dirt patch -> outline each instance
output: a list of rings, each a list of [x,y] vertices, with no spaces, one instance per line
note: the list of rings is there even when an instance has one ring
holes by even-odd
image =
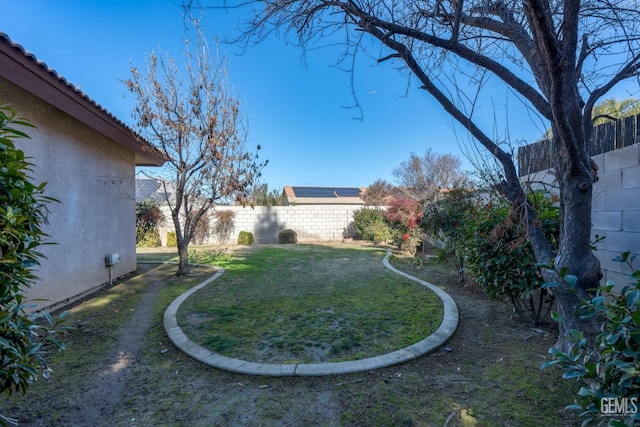
[[[408,266],[398,267],[442,287],[457,301],[461,316],[458,330],[445,349],[403,365],[359,374],[311,378],[267,378],[238,375],[209,368],[186,356],[170,344],[162,328],[162,312],[171,300],[211,272],[196,268],[189,284],[172,277],[173,269],[158,268],[143,274],[144,285],[123,285],[76,306],[73,321],[80,325],[67,339],[68,349],[63,353],[50,355],[49,361],[54,370],[52,381],[35,383],[26,396],[15,395],[0,402],[0,412],[18,418],[21,426],[319,426],[443,426],[448,419],[448,426],[523,426],[540,425],[567,426],[579,424],[576,415],[562,408],[572,402],[577,384],[561,380],[559,370],[538,370],[555,338],[554,328],[531,328],[510,316],[509,306],[489,300],[476,289],[456,282],[456,273],[449,267],[432,264],[420,271]]]

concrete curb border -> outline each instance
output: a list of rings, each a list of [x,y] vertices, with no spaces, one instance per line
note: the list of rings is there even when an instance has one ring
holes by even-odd
[[[388,260],[392,253],[388,251],[383,261],[384,266],[394,272],[418,283],[430,289],[442,300],[444,307],[443,321],[433,334],[421,341],[399,350],[373,357],[353,361],[306,364],[273,364],[259,363],[226,357],[208,350],[188,338],[178,324],[176,314],[181,304],[196,291],[204,287],[224,274],[225,270],[220,268],[213,276],[179,296],[169,305],[164,314],[164,327],[167,334],[176,347],[193,358],[205,364],[215,368],[241,374],[269,376],[320,376],[361,372],[390,366],[407,362],[435,351],[449,340],[458,328],[459,314],[457,306],[453,300],[446,292],[434,285],[398,270],[391,266]]]

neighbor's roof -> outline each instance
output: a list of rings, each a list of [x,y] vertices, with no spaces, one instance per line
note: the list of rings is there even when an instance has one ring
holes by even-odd
[[[163,187],[163,182],[155,178],[135,178],[135,197],[136,201],[147,200],[152,200],[162,202],[166,201],[167,199],[174,200],[175,196],[175,184],[171,182],[165,182]]]
[[[292,186],[285,186],[284,190],[290,204],[344,204],[363,205],[366,203],[359,197],[364,188],[356,187],[314,187]]]
[[[28,52],[21,46],[15,43],[4,33],[0,32],[0,76],[71,116],[136,154],[135,161],[137,166],[160,166],[167,160],[161,152],[75,86],[59,75],[34,55]]]

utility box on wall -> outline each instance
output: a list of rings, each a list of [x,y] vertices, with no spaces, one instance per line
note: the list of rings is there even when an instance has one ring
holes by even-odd
[[[115,265],[119,263],[120,259],[119,254],[117,253],[112,253],[114,254],[109,254],[105,256],[105,263],[107,267],[110,267]]]

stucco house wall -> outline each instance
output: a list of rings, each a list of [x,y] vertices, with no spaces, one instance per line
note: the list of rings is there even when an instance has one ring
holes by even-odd
[[[37,127],[24,129],[31,139],[16,141],[17,147],[23,150],[33,164],[32,181],[36,183],[46,182],[45,194],[60,201],[49,205],[48,224],[43,227],[53,245],[40,246],[40,251],[46,257],[35,271],[39,279],[25,294],[26,300],[34,305],[31,309],[58,307],[94,291],[109,281],[136,270],[135,235],[135,192],[134,177],[136,164],[162,165],[162,158],[109,113],[30,55],[6,38],[0,38],[0,102],[16,109],[19,116],[29,120]],[[105,263],[105,255],[118,253],[121,260],[110,270]]]

